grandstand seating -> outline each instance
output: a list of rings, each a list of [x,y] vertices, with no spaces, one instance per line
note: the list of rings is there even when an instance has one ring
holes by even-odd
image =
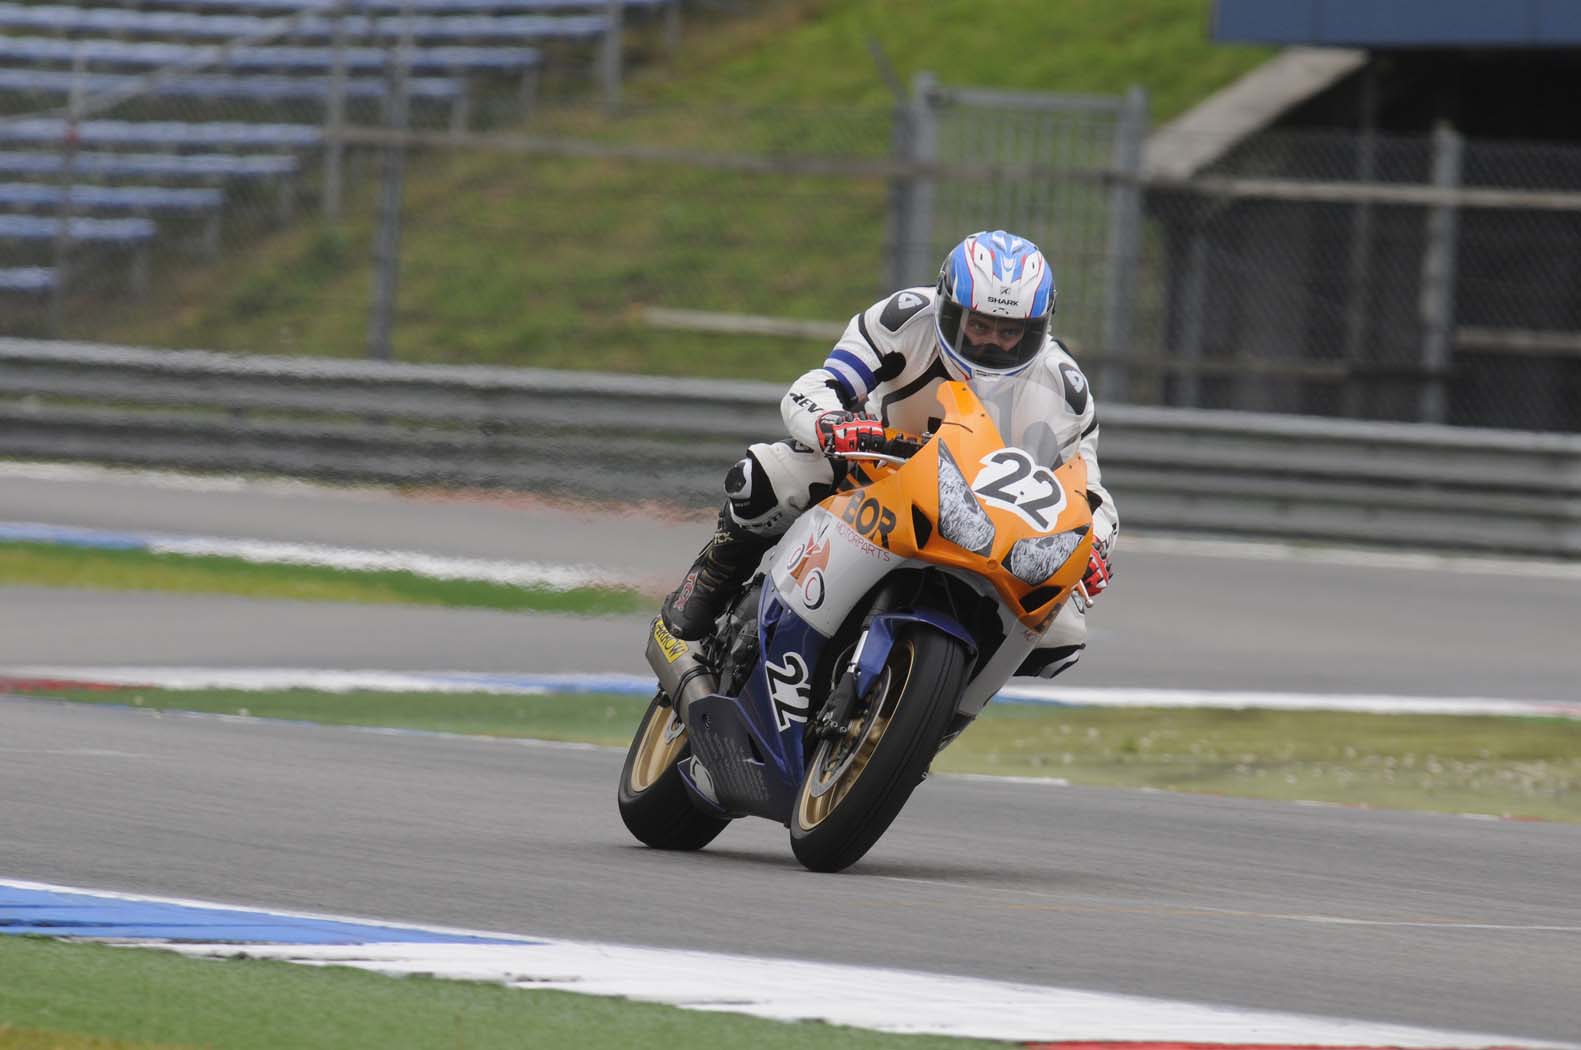
[[[155,68],[192,66],[214,52],[211,47],[160,42],[138,42],[100,39],[64,40],[50,38],[0,36],[0,62],[42,65],[84,63],[131,68]],[[329,72],[338,66],[349,71],[384,71],[390,63],[391,52],[384,48],[354,46],[345,48],[282,46],[278,47],[238,47],[227,50],[213,66],[234,71],[300,71]],[[488,47],[438,46],[412,48],[408,54],[409,69],[415,72],[480,72],[523,73],[536,69],[542,61],[538,50],[528,47]]]
[[[164,213],[199,220],[201,225],[196,241],[197,249],[207,258],[218,254],[221,210],[224,203],[224,191],[217,188],[146,186],[110,186],[75,184],[68,188],[56,183],[0,182],[0,208],[12,208],[20,211],[41,210],[58,213],[65,205],[73,212],[106,212]]]
[[[299,169],[300,161],[289,154],[247,154],[213,153],[176,154],[109,153],[82,151],[71,157],[71,169],[78,177],[160,179],[197,179],[202,180],[280,178],[291,176]],[[58,152],[0,152],[0,175],[58,177],[65,171],[66,159]]]
[[[401,13],[408,4],[414,13],[430,14],[444,12],[480,12],[493,11],[503,13],[584,11],[603,12],[609,8],[608,0],[344,0],[344,8],[347,13]],[[303,11],[334,12],[343,0],[158,0],[161,6],[190,10],[292,13]],[[629,10],[660,10],[672,7],[678,0],[622,0],[623,8]]]
[[[218,149],[231,148],[300,149],[320,146],[324,138],[323,129],[316,125],[231,122],[192,123],[188,122],[89,120],[75,125],[75,140],[79,146],[96,147],[145,146]],[[68,122],[61,118],[29,118],[13,120],[0,120],[0,143],[60,144],[65,141],[69,130]]]
[[[295,177],[302,164],[323,155],[327,180],[340,177],[340,147],[329,149],[324,125],[303,122],[299,102],[321,103],[327,125],[337,91],[349,102],[389,103],[392,44],[410,36],[404,88],[410,99],[448,106],[451,129],[467,128],[475,77],[519,76],[522,100],[533,98],[545,58],[534,42],[557,49],[611,40],[610,0],[119,0],[84,0],[79,4],[0,0],[0,89],[13,113],[34,97],[55,106],[61,97],[137,101],[74,123],[40,112],[0,118],[0,207],[13,213],[0,215],[0,293],[35,294],[78,279],[78,265],[58,274],[46,267],[17,265],[37,253],[18,246],[58,237],[60,209],[68,209],[72,242],[139,247],[132,272],[134,288],[147,281],[147,243],[158,232],[145,213],[158,212],[208,217],[204,242],[213,251],[226,196],[219,184],[229,179],[276,179],[282,218],[292,211]],[[618,0],[627,11],[676,13],[679,0]],[[92,218],[75,213],[115,209],[137,211],[139,218]],[[197,115],[199,106],[226,121],[165,120],[164,115]]]
[[[72,216],[65,223],[66,240],[73,244],[88,244],[112,247],[131,252],[129,286],[134,293],[139,294],[146,289],[149,279],[148,245],[156,235],[156,225],[152,220],[142,217],[101,218]],[[53,244],[62,233],[62,223],[58,217],[15,213],[0,213],[0,242]]]
[[[15,293],[42,293],[51,290],[55,283],[55,272],[52,268],[42,267],[14,267],[0,269],[0,292]]]
[[[598,15],[418,16],[408,20],[399,16],[372,17],[359,14],[342,17],[308,16],[279,37],[284,40],[331,41],[339,31],[348,39],[394,42],[409,30],[416,41],[543,40],[591,40],[603,35],[611,27],[608,17]],[[67,34],[102,34],[110,36],[158,37],[168,41],[217,40],[268,35],[282,25],[281,18],[252,15],[218,15],[165,11],[146,11],[124,8],[87,8],[53,5],[28,5],[0,1],[0,30]]]
[[[94,241],[127,244],[140,244],[152,238],[156,231],[155,223],[149,219],[140,217],[120,218],[97,218],[72,216],[67,223],[67,238],[73,241]],[[53,240],[60,233],[60,222],[55,217],[16,213],[0,213],[0,238],[14,240]]]
[[[223,205],[224,192],[215,188],[73,185],[69,190],[57,184],[0,182],[0,207],[59,209],[67,200],[73,210],[164,211],[188,213],[212,212]]]
[[[68,94],[77,88],[93,94],[133,90],[154,97],[245,99],[264,101],[325,98],[331,90],[330,80],[320,77],[254,76],[240,77],[193,75],[163,79],[142,88],[136,75],[70,72],[62,70],[0,69],[0,91],[19,93]],[[457,102],[465,96],[465,83],[453,78],[413,77],[406,80],[407,93],[418,98]],[[341,87],[349,98],[383,99],[389,87],[383,78],[348,78]]]
[[[135,91],[147,97],[272,103],[301,100],[327,103],[334,89],[331,80],[325,77],[255,76],[214,76],[198,75],[164,78],[144,86],[139,76],[123,74],[81,73],[62,70],[0,69],[0,93],[60,96],[79,90],[95,95]],[[461,131],[466,125],[470,99],[465,80],[439,77],[410,77],[405,86],[411,98],[447,105],[449,127]],[[346,99],[383,102],[391,89],[387,78],[347,77],[340,85]]]

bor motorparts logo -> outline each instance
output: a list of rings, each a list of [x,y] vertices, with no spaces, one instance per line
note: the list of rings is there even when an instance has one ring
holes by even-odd
[[[874,540],[889,550],[889,537],[896,524],[896,514],[873,498],[860,499],[853,497],[847,503],[841,517],[861,535],[870,540]]]

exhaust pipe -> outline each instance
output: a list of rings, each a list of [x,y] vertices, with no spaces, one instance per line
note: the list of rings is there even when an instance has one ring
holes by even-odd
[[[691,701],[713,694],[717,689],[717,678],[709,667],[703,662],[695,645],[674,637],[665,627],[661,619],[657,617],[653,620],[645,657],[658,680],[659,688],[669,696],[683,724],[687,723],[688,708]]]

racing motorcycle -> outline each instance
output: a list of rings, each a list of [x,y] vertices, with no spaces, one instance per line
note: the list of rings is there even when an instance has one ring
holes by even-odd
[[[876,843],[924,777],[934,756],[969,724],[1021,663],[1066,601],[1086,599],[1080,586],[1092,541],[1085,465],[1073,434],[1060,439],[1046,423],[1022,430],[1013,446],[1001,434],[1015,414],[1016,387],[978,397],[965,383],[945,382],[939,388],[940,413],[921,436],[888,430],[882,452],[851,453],[842,487],[802,515],[770,551],[709,637],[693,642],[674,638],[656,617],[645,652],[660,684],[628,751],[619,783],[618,808],[631,834],[651,848],[700,850],[736,818],[755,815],[788,825],[792,852],[807,869],[832,873],[855,863]]]

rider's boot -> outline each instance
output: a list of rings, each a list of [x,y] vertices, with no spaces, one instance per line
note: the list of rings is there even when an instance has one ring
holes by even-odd
[[[745,529],[732,517],[729,502],[721,508],[715,533],[699,554],[678,588],[667,597],[660,612],[665,626],[677,639],[696,640],[708,634],[717,619],[758,564],[764,551],[772,542]]]

